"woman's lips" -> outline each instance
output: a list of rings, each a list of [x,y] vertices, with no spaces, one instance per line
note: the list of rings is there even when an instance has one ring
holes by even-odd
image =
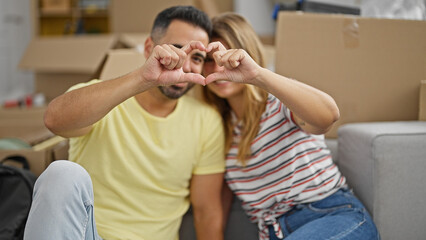
[[[225,85],[229,83],[228,81],[222,80],[217,80],[219,81],[215,81],[214,84],[217,85]]]

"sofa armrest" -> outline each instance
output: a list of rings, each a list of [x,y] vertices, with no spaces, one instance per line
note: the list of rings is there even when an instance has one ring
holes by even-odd
[[[382,122],[346,124],[338,129],[338,154],[339,160],[338,164],[341,171],[346,177],[349,185],[371,213],[381,235],[383,239],[423,239],[426,235],[426,210],[424,202],[426,198],[426,122],[416,121],[409,121],[405,122]]]

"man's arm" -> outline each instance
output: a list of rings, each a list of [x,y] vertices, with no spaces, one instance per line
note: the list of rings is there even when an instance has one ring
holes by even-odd
[[[183,73],[182,66],[188,54],[194,49],[205,50],[201,42],[191,42],[180,49],[170,45],[158,45],[153,48],[143,66],[121,77],[68,92],[54,99],[48,106],[45,116],[45,125],[55,134],[65,137],[74,137],[84,135],[90,131],[93,124],[105,116],[111,110],[116,106],[127,99],[151,88],[161,85],[167,85],[182,82],[192,82],[200,84],[204,84],[204,79],[200,74],[188,73]]]
[[[194,221],[197,238],[199,240],[204,240],[208,239],[215,240],[223,240],[223,214],[221,202],[221,192],[223,181],[223,176],[222,172],[217,174],[201,175],[193,175],[190,188],[190,198],[193,209]]]
[[[136,94],[136,72],[132,72],[122,77],[113,80],[105,81],[68,92],[56,98],[49,104],[44,118],[45,124],[53,133],[65,137],[72,137],[81,136],[87,133],[91,130],[92,125],[103,117],[116,106],[128,98]]]

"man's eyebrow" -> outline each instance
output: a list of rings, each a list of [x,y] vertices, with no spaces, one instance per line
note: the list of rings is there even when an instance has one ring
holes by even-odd
[[[192,54],[200,57],[204,59],[206,58],[206,56],[199,52],[194,52],[196,53]],[[178,44],[172,44],[174,47],[179,48],[179,49],[183,47],[182,45]]]
[[[199,52],[195,52],[194,55],[198,56],[204,59],[205,61],[206,57],[206,56]]]

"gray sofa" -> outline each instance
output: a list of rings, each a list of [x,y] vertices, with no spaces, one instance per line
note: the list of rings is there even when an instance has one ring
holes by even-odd
[[[357,196],[365,205],[373,217],[383,240],[398,240],[402,239],[419,240],[426,239],[426,122],[418,121],[400,122],[351,123],[339,127],[337,140],[328,138],[326,141],[338,166],[347,179],[349,185]],[[225,234],[225,240],[257,240],[257,229],[255,224],[250,223],[240,206],[237,199],[232,206]],[[183,219],[180,231],[180,240],[196,240],[191,211],[187,212]]]

